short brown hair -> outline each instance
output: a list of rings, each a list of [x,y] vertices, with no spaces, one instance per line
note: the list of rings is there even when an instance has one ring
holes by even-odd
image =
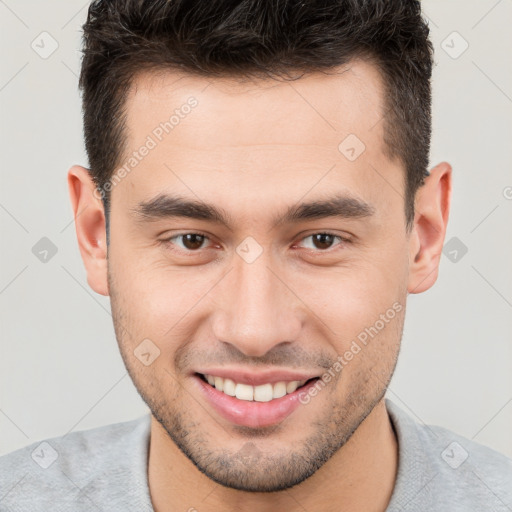
[[[79,85],[83,92],[83,111],[85,143],[91,175],[99,189],[108,181],[121,159],[125,141],[125,98],[135,74],[143,70],[174,69],[208,77],[223,76],[266,77],[276,79],[290,79],[293,73],[323,71],[342,65],[355,58],[371,58],[384,77],[386,110],[384,129],[385,148],[389,158],[399,158],[405,168],[405,214],[407,227],[411,227],[414,217],[414,198],[428,173],[431,130],[431,102],[432,44],[428,38],[429,30],[421,15],[420,1],[413,0],[96,0],[90,5],[84,29],[84,49]],[[108,217],[109,197],[102,195]]]

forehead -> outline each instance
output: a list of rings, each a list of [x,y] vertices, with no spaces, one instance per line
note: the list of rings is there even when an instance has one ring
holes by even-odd
[[[149,131],[155,120],[165,121],[174,110],[178,110],[192,97],[196,98],[200,106],[186,123],[180,123],[191,127],[195,131],[210,129],[209,122],[214,122],[220,129],[205,139],[197,140],[197,145],[238,144],[249,142],[253,145],[262,144],[335,143],[343,134],[357,132],[360,137],[368,140],[367,134],[382,118],[384,101],[381,75],[373,65],[364,61],[356,60],[346,65],[331,69],[327,73],[318,72],[307,74],[296,80],[284,80],[220,77],[200,77],[168,70],[135,75],[126,100],[127,121],[133,139]],[[186,126],[174,131],[186,134]],[[232,123],[237,123],[237,130],[222,130],[233,127]],[[283,133],[282,129],[287,120],[291,121]]]
[[[400,190],[402,177],[395,163],[388,161],[384,151],[383,134],[384,90],[380,74],[374,66],[362,61],[355,61],[325,73],[311,73],[292,81],[199,77],[173,71],[140,74],[134,80],[126,101],[126,129],[127,141],[121,165],[128,164],[129,173],[123,183],[112,191],[112,196],[125,192],[133,201],[147,200],[160,193],[174,191],[178,188],[187,195],[206,196],[214,191],[218,200],[225,198],[233,204],[262,197],[277,199],[285,192],[293,198],[303,196],[309,188],[321,193],[333,188],[371,199],[382,187],[382,179],[375,174],[394,172],[388,177]],[[142,158],[132,156],[144,146],[151,147]]]

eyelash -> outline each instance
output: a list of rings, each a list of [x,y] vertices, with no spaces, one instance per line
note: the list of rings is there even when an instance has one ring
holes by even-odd
[[[320,232],[313,233],[302,238],[301,241],[316,235],[327,235],[338,239],[340,243],[336,245],[338,246],[343,245],[347,243],[351,243],[351,240],[347,238],[328,231],[318,231]],[[204,233],[191,231],[177,234],[165,239],[159,241],[166,245],[175,245],[172,240],[186,235],[191,234],[202,236],[207,240],[210,240],[210,237]],[[178,251],[183,253],[192,255],[198,253],[203,249],[192,250],[179,248]],[[328,253],[334,250],[332,247],[324,250],[318,249],[310,249],[317,253],[324,254]]]

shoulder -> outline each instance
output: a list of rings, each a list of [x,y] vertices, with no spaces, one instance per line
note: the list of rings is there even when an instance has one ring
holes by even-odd
[[[488,510],[509,511],[512,507],[512,459],[490,448],[468,439],[440,426],[426,425],[417,421],[390,400],[386,400],[387,411],[397,434],[399,449],[399,465],[396,486],[392,501],[393,506],[400,504],[403,509],[405,500],[412,506],[411,510],[417,509],[433,511],[442,510],[461,511],[465,510],[480,511]],[[396,510],[392,507],[388,510]]]
[[[0,457],[0,510],[32,511],[47,510],[93,510],[92,502],[102,509],[108,501],[117,500],[116,493],[135,494],[134,499],[138,499],[147,485],[145,467],[150,427],[150,415],[148,414],[137,419],[76,432],[34,443]],[[134,486],[133,490],[126,492],[126,485],[131,482]],[[123,489],[118,488],[122,484]]]

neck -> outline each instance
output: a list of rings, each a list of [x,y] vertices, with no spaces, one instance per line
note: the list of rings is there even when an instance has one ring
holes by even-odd
[[[395,435],[386,410],[384,400],[381,400],[344,446],[312,476],[298,485],[283,491],[272,493],[252,493],[226,488],[212,481],[197,469],[194,465],[176,446],[158,422],[152,416],[148,469],[149,488],[155,512],[193,511],[202,512],[274,512],[284,510],[291,512],[314,510],[318,512],[348,512],[355,511],[384,512],[390,500],[395,482],[398,460],[398,447]]]

